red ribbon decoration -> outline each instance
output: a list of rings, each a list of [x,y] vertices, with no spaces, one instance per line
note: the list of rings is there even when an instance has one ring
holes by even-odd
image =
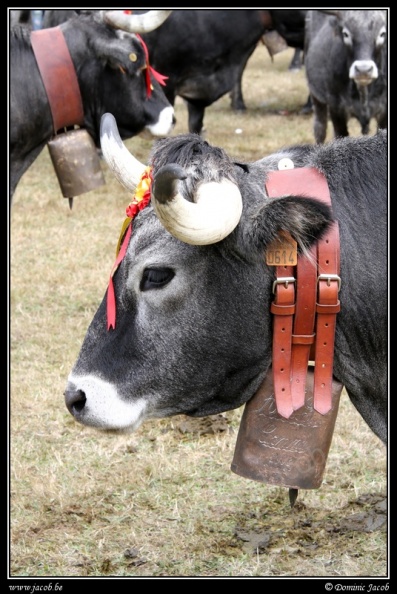
[[[107,294],[107,329],[115,329],[116,319],[116,304],[113,280],[113,276],[124,257],[126,253],[132,231],[132,221],[139,212],[149,204],[151,196],[152,170],[148,166],[142,175],[133,199],[126,209],[127,219],[123,222],[118,247],[128,224],[128,227],[118,253],[110,275]]]
[[[116,305],[114,287],[112,278],[119,265],[123,259],[125,255],[129,241],[132,231],[132,223],[128,227],[124,240],[113,267],[110,277],[108,286],[107,299],[107,321],[108,319],[107,329],[110,330],[111,328],[115,329],[116,317]]]
[[[140,35],[136,33],[136,36],[140,41],[144,50],[146,58],[146,81],[147,97],[150,98],[152,91],[150,73],[161,85],[166,86],[165,80],[170,77],[162,75],[158,72],[152,67],[150,66],[149,59],[149,54],[148,49],[145,43]]]

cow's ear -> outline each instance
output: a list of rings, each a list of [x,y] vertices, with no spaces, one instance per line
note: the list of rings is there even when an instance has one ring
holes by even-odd
[[[132,75],[145,67],[146,63],[146,59],[143,48],[138,39],[127,34],[119,39],[119,37],[109,40],[108,38],[105,43],[98,38],[94,43],[95,51],[98,58],[107,63],[112,69],[119,69],[123,72]]]
[[[272,241],[278,238],[282,232],[288,232],[297,243],[299,253],[306,252],[314,242],[323,235],[333,220],[332,213],[329,206],[317,200],[298,196],[289,196],[268,201],[248,217],[244,217],[240,227],[240,238],[244,245],[244,251],[248,250],[261,256]]]

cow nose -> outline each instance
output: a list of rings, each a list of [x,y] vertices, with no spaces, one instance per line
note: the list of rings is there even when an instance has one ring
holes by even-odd
[[[77,416],[81,413],[84,408],[87,399],[86,398],[85,393],[81,390],[77,389],[67,389],[64,393],[65,403],[69,411],[73,416]]]

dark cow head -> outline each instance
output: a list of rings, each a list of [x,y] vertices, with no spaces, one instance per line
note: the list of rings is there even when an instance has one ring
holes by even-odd
[[[363,11],[353,10],[323,10],[322,12],[335,16],[333,26],[335,35],[340,37],[349,57],[349,77],[356,83],[358,87],[367,86],[377,79],[379,72],[378,68],[379,60],[382,48],[386,46],[387,41],[386,18],[386,11],[374,10],[367,10]]]
[[[309,166],[326,171],[334,195],[340,195],[340,204],[334,199],[333,206],[339,213],[342,234],[353,253],[341,254],[345,275],[353,274],[345,267],[352,263],[360,268],[360,276],[368,269],[358,263],[357,258],[371,256],[370,232],[375,234],[378,258],[362,286],[364,303],[385,272],[386,253],[379,252],[379,237],[385,232],[386,158],[386,138],[354,139],[317,149],[308,145],[292,147],[248,165],[234,162],[221,148],[212,147],[198,135],[188,134],[159,140],[153,149],[149,169],[133,157],[122,143],[113,117],[108,113],[102,120],[101,140],[104,157],[118,179],[134,197],[127,209],[128,219],[121,233],[120,247],[107,292],[89,328],[65,392],[66,405],[73,416],[80,422],[100,429],[134,431],[144,419],[182,414],[204,416],[236,408],[252,397],[268,371],[272,358],[272,322],[270,310],[275,270],[266,264],[264,256],[267,247],[283,230],[292,234],[302,253],[325,232],[332,219],[329,206],[298,193],[270,200],[264,188],[268,173],[278,169]],[[347,371],[363,364],[362,354],[354,357],[349,349],[361,343],[356,325],[370,324],[371,313],[361,310],[347,313],[350,328],[342,328],[340,336],[343,346],[335,357],[335,374],[358,395],[361,389],[352,386]],[[384,435],[384,426],[377,413],[385,405],[380,394],[387,357],[379,345],[373,355],[373,393],[361,396],[363,415],[378,434]],[[366,208],[359,207],[354,217],[358,229],[346,230],[345,223],[352,215],[339,210],[348,207],[350,192],[355,190],[355,202],[360,203],[358,188],[371,185],[367,192],[372,196],[376,177],[373,166],[381,177],[376,190],[377,200],[370,221],[370,231],[363,230]],[[376,310],[376,327],[387,310],[383,297]],[[342,309],[349,311],[349,299],[357,299],[347,290],[341,297]],[[362,379],[356,369],[353,382]]]
[[[158,28],[168,17],[172,11],[156,10],[138,15],[117,11],[89,11],[66,21],[61,26],[73,58],[75,53],[80,56],[82,50],[77,34],[80,26],[86,37],[84,42],[90,44],[91,52],[86,53],[85,59],[77,58],[79,66],[79,83],[85,109],[85,125],[99,146],[99,128],[101,115],[98,111],[92,96],[93,85],[97,86],[96,101],[108,111],[117,112],[121,136],[125,139],[146,131],[153,137],[165,136],[171,131],[175,121],[173,108],[164,95],[165,82],[151,66],[148,50],[140,34]]]
[[[170,133],[175,123],[174,110],[164,93],[164,82],[152,67],[146,46],[139,34],[160,26],[171,11],[153,10],[140,15],[126,14],[122,11],[88,11],[72,15],[58,15],[65,20],[58,25],[65,39],[74,67],[83,105],[84,119],[83,125],[99,148],[100,144],[99,133],[101,116],[109,110],[115,114],[119,123],[121,136],[125,139],[144,133],[153,137],[165,136]],[[49,102],[32,48],[30,30],[25,26],[14,26],[10,32],[10,192],[11,198],[20,179],[54,135],[53,120]],[[51,76],[53,94],[61,98],[65,96],[63,69],[59,68]]]

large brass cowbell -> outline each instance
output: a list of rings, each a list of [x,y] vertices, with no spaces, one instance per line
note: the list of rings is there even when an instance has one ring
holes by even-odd
[[[313,409],[313,391],[314,377],[313,368],[309,368],[307,372],[305,405],[298,409],[287,419],[278,414],[275,402],[272,370],[269,371],[258,391],[245,406],[241,421],[231,468],[234,473],[252,480],[295,489],[318,489],[321,485],[335,425],[343,385],[334,379],[332,383],[332,409],[324,416]]]
[[[99,156],[93,140],[85,128],[71,130],[57,135],[48,143],[48,147],[51,158],[60,186],[63,196],[70,199],[76,196],[83,194],[106,184],[101,168]]]

